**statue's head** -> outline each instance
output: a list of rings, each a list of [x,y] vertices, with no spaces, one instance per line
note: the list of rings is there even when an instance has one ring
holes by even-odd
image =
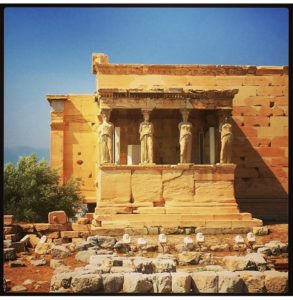
[[[150,113],[151,112],[144,110],[142,112],[144,120],[145,121],[147,121],[148,123],[149,119]]]
[[[187,110],[181,110],[181,113],[184,124],[185,123],[188,121],[189,113],[189,111]]]
[[[229,116],[225,116],[224,121],[224,123],[229,123]]]
[[[102,120],[108,122],[110,117],[110,111],[106,110],[102,110],[101,112]]]

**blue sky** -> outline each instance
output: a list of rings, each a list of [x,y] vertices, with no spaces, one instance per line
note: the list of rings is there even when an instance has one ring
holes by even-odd
[[[91,55],[94,51],[109,54],[111,63],[179,64],[226,64],[249,65],[288,65],[288,10],[280,8],[128,8],[7,8],[4,13],[4,146],[9,147],[21,145],[44,148],[48,148],[50,143],[50,108],[46,100],[46,94],[91,93],[95,92],[95,79],[91,71]]]

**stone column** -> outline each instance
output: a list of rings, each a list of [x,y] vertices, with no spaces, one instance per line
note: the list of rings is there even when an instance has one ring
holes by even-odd
[[[141,156],[141,163],[139,164],[154,164],[153,159],[153,136],[154,130],[153,125],[149,120],[150,115],[151,111],[150,109],[146,110],[143,109],[142,112],[144,120],[140,125],[139,129],[141,146],[141,152],[140,150]]]
[[[98,156],[99,154],[99,161],[98,159],[99,164],[112,164],[113,162],[113,145],[114,125],[110,122],[109,122],[111,111],[110,109],[103,109],[102,108],[101,113],[98,117],[101,123],[99,124],[98,129],[98,139],[99,151]]]
[[[183,121],[179,123],[178,127],[180,132],[179,145],[180,143],[180,163],[182,164],[187,163],[191,163],[191,159],[192,141],[192,125],[189,121],[188,123],[188,118],[190,110],[184,109],[186,110],[180,110],[182,117]]]
[[[67,96],[53,96],[49,95],[47,98],[53,110],[51,112],[51,121],[50,125],[51,129],[50,136],[51,143],[50,148],[50,166],[54,169],[56,169],[60,178],[59,180],[60,184],[64,184],[64,161],[63,163],[64,157],[64,103],[67,99]]]

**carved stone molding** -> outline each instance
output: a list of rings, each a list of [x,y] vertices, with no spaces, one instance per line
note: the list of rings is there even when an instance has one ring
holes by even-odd
[[[66,95],[49,95],[48,94],[47,99],[50,105],[53,109],[53,111],[60,112],[64,111],[64,100],[65,102],[68,98],[68,96]]]

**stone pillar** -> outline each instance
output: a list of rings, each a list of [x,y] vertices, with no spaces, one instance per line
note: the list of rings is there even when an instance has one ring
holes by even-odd
[[[98,143],[99,147],[98,156],[98,160],[99,164],[112,164],[113,162],[113,145],[114,125],[110,122],[109,122],[111,111],[110,109],[103,109],[102,108],[101,113],[98,117],[100,121],[100,123],[98,127]]]
[[[184,109],[185,110],[180,110],[182,117],[183,121],[179,123],[178,127],[180,132],[179,145],[180,143],[180,163],[191,163],[191,159],[192,141],[192,125],[189,121],[188,123],[188,118],[190,110]]]
[[[153,137],[154,129],[153,125],[150,121],[149,123],[149,118],[151,110],[150,109],[144,110],[143,108],[142,112],[144,120],[140,125],[139,129],[141,146],[140,152],[141,154],[141,163],[139,164],[154,164],[153,159]]]
[[[210,143],[209,141],[210,159],[210,164],[215,164],[215,127],[209,127],[209,137]]]
[[[51,142],[50,149],[50,164],[52,168],[57,170],[58,174],[60,177],[60,184],[64,184],[64,166],[63,162],[64,156],[64,103],[67,99],[67,96],[53,96],[49,95],[47,98],[53,110],[51,112],[51,124],[50,122],[51,129],[50,138]]]

